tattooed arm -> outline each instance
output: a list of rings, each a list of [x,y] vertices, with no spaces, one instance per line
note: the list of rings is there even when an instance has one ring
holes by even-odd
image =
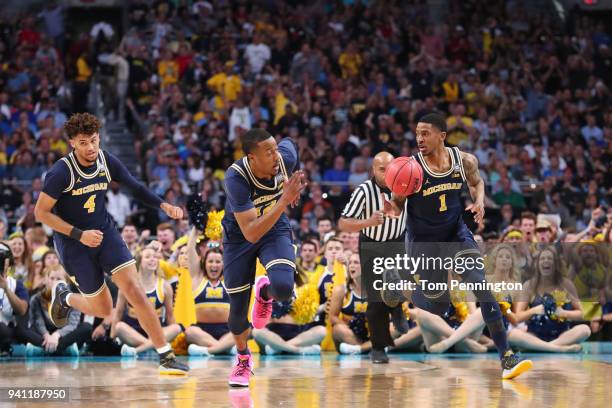
[[[466,210],[470,210],[474,215],[475,222],[479,224],[484,220],[484,211],[485,185],[479,171],[477,158],[472,154],[460,151],[467,182],[473,203],[466,208]]]

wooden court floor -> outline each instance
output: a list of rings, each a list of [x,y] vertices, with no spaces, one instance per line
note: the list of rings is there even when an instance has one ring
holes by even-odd
[[[477,356],[456,354],[437,355],[421,354],[392,354],[390,365],[372,365],[367,356],[340,356],[327,352],[322,357],[255,356],[255,372],[250,389],[229,389],[226,383],[231,364],[231,357],[189,358],[192,373],[187,377],[158,376],[154,361],[113,358],[64,358],[28,360],[12,359],[0,361],[0,387],[29,387],[38,386],[70,388],[70,403],[24,403],[0,402],[0,407],[121,407],[129,408],[152,407],[314,407],[479,407],[612,407],[612,343],[591,343],[586,345],[584,353],[573,355],[545,354],[526,354],[535,362],[533,370],[513,381],[501,381],[498,357],[492,353]]]

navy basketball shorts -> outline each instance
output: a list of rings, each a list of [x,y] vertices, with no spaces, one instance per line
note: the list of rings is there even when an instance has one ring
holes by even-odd
[[[247,241],[241,242],[224,242],[223,246],[224,276],[224,284],[229,295],[236,294],[250,289],[254,282],[256,271],[256,262],[258,258],[268,273],[272,285],[275,279],[284,280],[288,278],[293,281],[295,272],[295,252],[291,235],[291,231],[271,231],[254,244]],[[285,268],[270,268],[275,265],[285,265]],[[293,275],[291,276],[275,276],[279,273]]]
[[[412,303],[419,308],[441,316],[447,311],[450,304],[450,294],[448,290],[437,288],[431,285],[431,289],[424,287],[421,281],[425,280],[429,283],[449,283],[449,273],[446,269],[437,267],[435,260],[440,259],[444,261],[468,254],[474,255],[480,252],[473,235],[462,221],[451,234],[438,236],[416,236],[407,230],[406,237],[406,254],[411,257],[420,257],[430,262],[428,267],[421,268],[409,277],[417,283],[412,294]],[[484,280],[484,271],[472,270],[461,276],[463,280],[469,275],[471,281],[481,275]]]
[[[78,241],[56,233],[54,237],[56,251],[67,272],[75,282],[80,292],[87,297],[97,296],[105,287],[105,273],[112,275],[126,266],[135,264],[134,258],[116,228],[110,227],[103,230],[103,241],[98,247],[92,248],[85,245]]]

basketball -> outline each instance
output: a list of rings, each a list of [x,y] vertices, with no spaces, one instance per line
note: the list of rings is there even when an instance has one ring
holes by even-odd
[[[395,195],[402,196],[408,196],[413,194],[421,189],[423,178],[423,170],[420,164],[412,157],[397,157],[390,163],[385,172],[385,180],[386,184]]]

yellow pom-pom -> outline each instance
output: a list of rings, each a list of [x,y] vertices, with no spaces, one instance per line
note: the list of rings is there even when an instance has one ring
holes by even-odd
[[[410,318],[410,310],[407,303],[405,302],[403,302],[401,307],[404,314],[405,318],[409,320]]]
[[[510,303],[505,301],[500,301],[502,302],[498,302],[502,313],[502,315],[506,315],[510,309],[511,308],[511,304]]]
[[[207,224],[205,230],[205,235],[209,240],[217,241],[221,240],[222,236],[222,229],[221,222],[224,216],[224,210],[219,211],[212,211],[208,213],[208,217]]]
[[[296,295],[290,315],[292,316],[296,323],[301,325],[309,323],[313,321],[316,315],[319,306],[320,298],[316,284],[306,284],[297,288]]]
[[[455,316],[458,321],[463,322],[467,317],[469,313],[469,310],[466,302],[453,302],[453,306],[455,307]]]
[[[557,307],[561,307],[565,304],[569,302],[569,299],[567,294],[565,291],[556,289],[552,291],[552,296],[554,299]]]
[[[180,333],[171,343],[171,345],[174,351],[175,355],[186,355],[188,354],[187,350],[188,346],[186,340],[185,334],[184,333]]]

